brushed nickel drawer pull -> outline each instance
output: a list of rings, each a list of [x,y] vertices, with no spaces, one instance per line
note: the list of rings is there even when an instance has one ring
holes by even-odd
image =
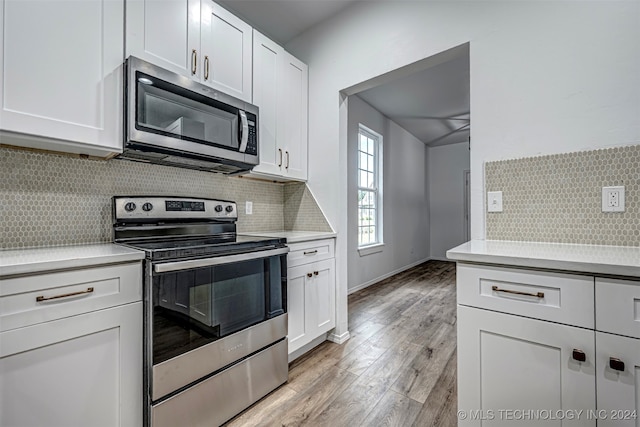
[[[318,271],[314,271],[313,273],[316,277],[319,273]]]
[[[279,154],[279,162],[278,167],[281,167],[283,162],[283,150],[279,148],[278,150]]]
[[[495,286],[492,286],[492,290],[496,292],[500,292],[514,294],[518,295],[529,296],[539,298],[544,298],[544,294],[543,292],[531,293],[524,292],[505,289],[501,289],[497,286],[493,285]]]
[[[310,255],[315,254],[319,251],[317,250],[313,250],[311,251],[307,251],[303,252],[303,255]]]
[[[85,291],[81,291],[70,293],[55,296],[51,297],[39,296],[36,297],[36,302],[39,302],[63,298],[74,296],[91,293],[95,292],[93,287],[88,287]]]
[[[621,360],[617,358],[610,357],[609,365],[611,369],[623,372],[625,369],[625,363]]]
[[[204,71],[204,79],[206,82],[209,78],[209,57],[207,56],[205,56],[204,63],[205,64]]]
[[[310,278],[312,277],[312,273],[307,273],[307,277]]]
[[[286,164],[285,169],[287,169],[288,171],[289,165],[289,153],[290,152],[286,151]]]

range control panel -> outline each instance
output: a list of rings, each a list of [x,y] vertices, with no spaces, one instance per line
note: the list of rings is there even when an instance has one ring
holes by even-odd
[[[211,199],[175,197],[117,196],[113,198],[114,219],[117,223],[129,220],[169,220],[173,219],[178,220],[200,219],[207,220],[214,219],[237,220],[237,207],[235,202]]]

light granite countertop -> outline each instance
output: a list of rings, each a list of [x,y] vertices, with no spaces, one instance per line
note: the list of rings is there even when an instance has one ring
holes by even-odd
[[[336,237],[337,233],[333,232],[296,231],[267,231],[265,232],[249,232],[239,233],[239,234],[251,236],[285,238],[288,243],[294,243],[317,240]]]
[[[481,240],[473,240],[447,251],[447,258],[456,261],[558,270],[606,275],[624,276],[640,278],[640,247],[607,246],[572,244]]]
[[[4,250],[0,251],[0,277],[24,274],[32,274],[46,271],[97,266],[107,264],[144,260],[145,252],[114,244],[106,244],[99,244],[41,248]]]

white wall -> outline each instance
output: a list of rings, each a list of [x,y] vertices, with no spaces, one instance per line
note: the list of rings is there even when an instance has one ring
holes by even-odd
[[[427,147],[412,135],[372,107],[357,96],[349,96],[348,101],[348,188],[348,228],[346,232],[348,243],[348,287],[350,291],[364,287],[393,272],[427,259],[429,255],[429,218],[427,172]],[[358,251],[357,220],[357,149],[359,124],[362,124],[383,136],[383,188],[384,246],[381,252],[360,256]]]
[[[429,148],[428,168],[430,219],[430,257],[436,259],[446,259],[446,251],[460,244],[465,242],[464,231],[465,224],[464,217],[465,198],[464,185],[464,171],[469,170],[470,156],[467,142]]]
[[[470,42],[471,124],[471,175],[472,185],[471,218],[472,238],[484,238],[483,165],[485,161],[534,155],[640,143],[640,1],[513,1],[433,2],[427,1],[359,2],[332,19],[312,29],[285,46],[309,65],[309,185],[339,236],[337,244],[338,284],[338,335],[346,333],[346,262],[347,244],[343,234],[347,227],[347,164],[346,121],[345,107],[338,91],[461,44]]]

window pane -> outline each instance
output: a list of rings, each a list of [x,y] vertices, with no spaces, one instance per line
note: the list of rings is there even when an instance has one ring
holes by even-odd
[[[367,157],[367,170],[373,172],[374,170],[374,156],[370,155],[368,156]]]
[[[358,186],[361,187],[366,187],[367,176],[367,172],[360,170],[359,173],[359,177]]]
[[[374,178],[374,174],[370,172],[367,172],[366,175],[366,186],[370,188],[375,188]]]
[[[367,138],[367,152],[371,154],[374,154],[374,141],[371,139]]]
[[[358,167],[361,169],[366,170],[368,169],[368,158],[367,154],[363,153],[364,152],[359,152],[359,163]]]

